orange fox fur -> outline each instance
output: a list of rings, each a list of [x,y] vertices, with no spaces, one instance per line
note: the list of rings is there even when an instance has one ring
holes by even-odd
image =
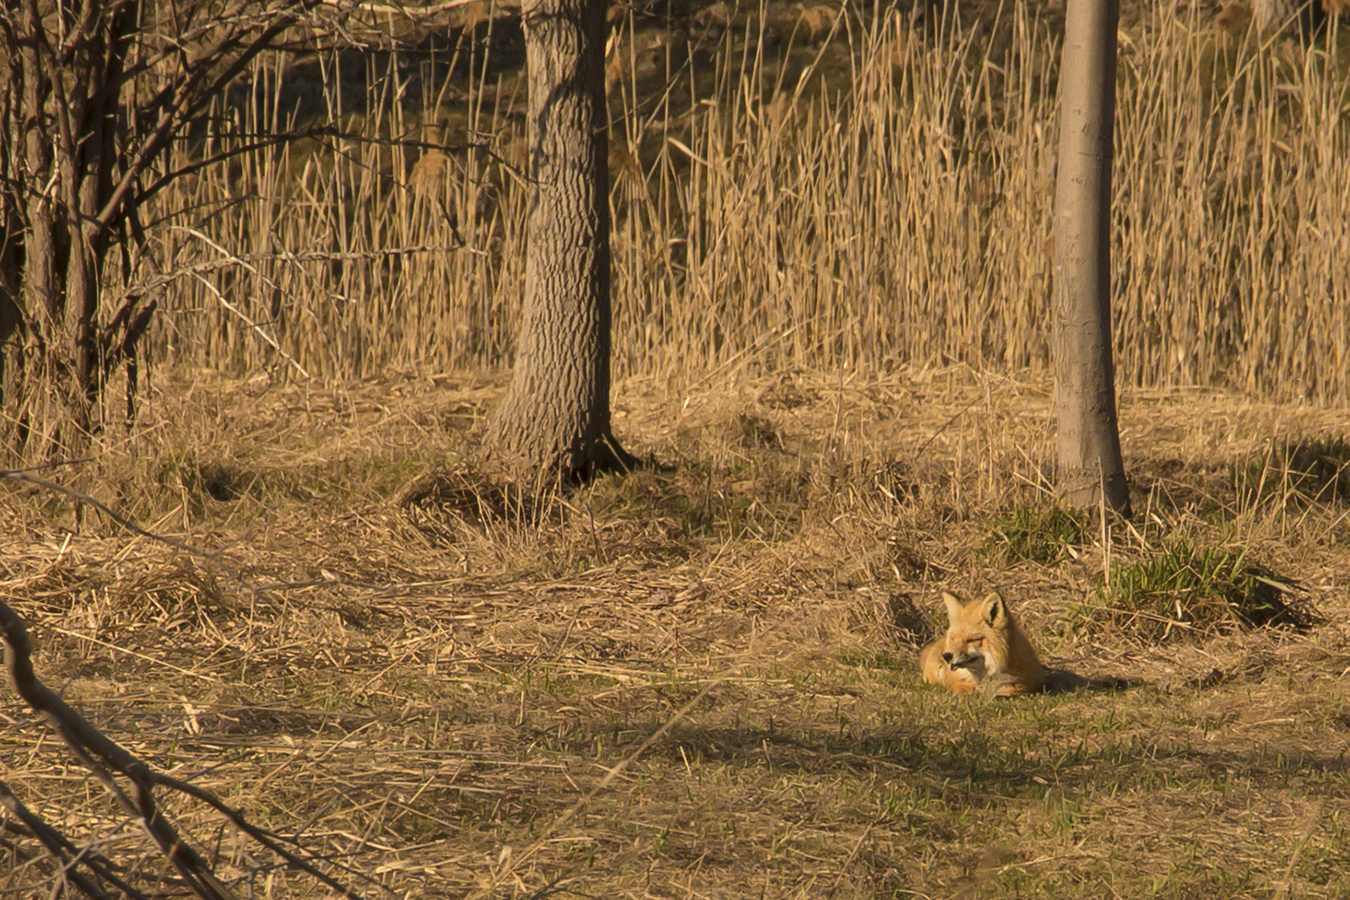
[[[1040,690],[1045,685],[1046,673],[1027,637],[999,594],[991,593],[981,600],[964,602],[946,591],[942,593],[950,626],[947,632],[924,647],[919,656],[924,681],[941,685],[958,694],[983,693],[999,696],[1013,696]]]

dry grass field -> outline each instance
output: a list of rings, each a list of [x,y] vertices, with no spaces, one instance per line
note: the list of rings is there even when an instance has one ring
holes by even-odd
[[[38,674],[108,734],[154,766],[213,791],[255,823],[297,844],[366,897],[1345,897],[1350,890],[1350,644],[1350,484],[1344,414],[1202,391],[1125,392],[1122,432],[1138,512],[1133,523],[1076,521],[1054,507],[1043,480],[1054,438],[1049,386],[1039,380],[949,368],[738,378],[715,372],[683,382],[627,379],[616,390],[616,429],[653,467],[559,496],[505,492],[473,467],[473,430],[503,385],[500,376],[410,375],[320,389],[203,374],[158,385],[137,435],[54,477],[207,554],[197,557],[127,533],[92,509],[28,485],[0,493],[0,591],[32,625]],[[936,627],[938,589],[1004,592],[1051,664],[1099,682],[1082,690],[1006,701],[955,698],[918,682],[915,645]],[[166,873],[141,834],[35,716],[7,701],[0,724],[0,776],[53,825],[150,878]],[[289,872],[199,802],[170,799],[171,814],[241,897],[335,897],[310,877]],[[0,854],[10,895],[37,896],[48,890],[30,844],[9,834]],[[1273,584],[1308,627],[1240,627],[1232,614]],[[1142,572],[1151,564],[1167,599],[1152,619]],[[1178,545],[1195,548],[1187,563],[1156,574]]]
[[[244,154],[166,189],[147,216],[157,271],[132,280],[160,302],[136,424],[123,428],[121,397],[88,460],[35,474],[91,496],[174,546],[124,529],[97,507],[31,483],[0,481],[0,596],[30,622],[38,676],[112,738],[156,768],[209,790],[364,897],[510,898],[1350,898],[1350,226],[1350,28],[1307,47],[1249,34],[1243,17],[1205,4],[1129,4],[1122,22],[1114,251],[1122,437],[1136,515],[1129,523],[1060,510],[1049,487],[1055,426],[1046,367],[1058,45],[1054,4],[968,2],[922,22],[901,6],[694,4],[676,17],[616,16],[611,55],[617,435],[650,466],[562,494],[501,482],[475,465],[478,429],[505,385],[521,300],[524,190],[518,33],[477,5],[453,8],[441,42],[419,31],[382,53],[259,62],[188,154],[222,150],[320,111],[345,134]],[[148,897],[185,896],[143,834],[41,719],[6,693],[0,712],[0,781],[76,843],[111,860]],[[916,648],[939,628],[939,590],[1004,593],[1053,667],[1080,677],[1079,689],[1007,701],[955,698],[918,683]],[[293,870],[198,801],[162,793],[170,815],[239,898],[330,898],[335,888]],[[24,899],[52,892],[37,846],[0,812],[0,891]]]

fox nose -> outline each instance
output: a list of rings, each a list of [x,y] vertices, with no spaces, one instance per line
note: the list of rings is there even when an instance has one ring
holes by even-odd
[[[949,652],[944,652],[942,657],[945,662],[949,664],[953,661],[953,654]]]

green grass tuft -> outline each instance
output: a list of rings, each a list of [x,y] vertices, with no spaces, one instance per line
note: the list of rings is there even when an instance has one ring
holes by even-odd
[[[1077,546],[1084,544],[1091,530],[1088,514],[1054,504],[1048,507],[1032,506],[1017,506],[1008,514],[996,517],[993,521],[991,533],[984,546],[985,555],[999,551],[1007,562],[1028,561],[1043,565],[1056,562],[1063,557],[1065,545]]]
[[[1099,588],[1095,601],[1082,608],[1088,622],[1100,624],[1108,623],[1142,639],[1163,640],[1185,634],[1207,636],[1235,629],[1273,625],[1307,627],[1315,618],[1309,606],[1294,597],[1292,581],[1248,560],[1245,551],[1211,546],[1198,546],[1184,539],[1172,539],[1154,554],[1131,564],[1111,568],[1110,580]]]

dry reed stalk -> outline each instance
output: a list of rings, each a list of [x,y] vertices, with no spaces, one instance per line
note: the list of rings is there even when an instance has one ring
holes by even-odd
[[[1010,370],[1044,367],[1058,47],[1050,26],[1020,3],[977,29],[950,20],[934,35],[916,34],[900,13],[836,16],[831,27],[808,27],[768,6],[690,35],[686,46],[633,20],[615,32],[613,145],[623,150],[615,191],[616,371],[681,378],[716,372],[961,363]],[[317,66],[325,85],[312,109],[357,136],[247,154],[228,172],[207,173],[162,199],[162,209],[202,209],[200,232],[254,266],[202,275],[255,326],[242,326],[201,284],[177,283],[154,340],[162,361],[241,372],[277,361],[254,337],[263,328],[306,370],[322,378],[366,377],[392,367],[444,370],[507,365],[513,351],[522,275],[523,186],[518,171],[520,72],[485,51],[506,24],[493,17],[438,51],[411,58],[392,51],[355,79],[330,58],[255,65],[247,102],[223,101],[205,142],[213,150],[292,120],[295,85]],[[1194,6],[1179,14],[1153,10],[1122,40],[1116,213],[1117,368],[1132,386],[1229,386],[1263,395],[1339,403],[1350,389],[1350,229],[1350,135],[1343,124],[1348,82],[1334,52],[1283,50],[1213,26]],[[179,269],[197,265],[215,252],[185,231],[159,232],[159,252]]]

